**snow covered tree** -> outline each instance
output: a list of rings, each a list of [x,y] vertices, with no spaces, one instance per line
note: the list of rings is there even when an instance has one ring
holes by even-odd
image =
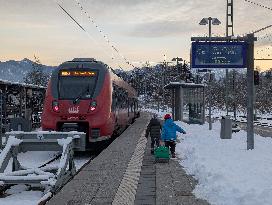
[[[40,61],[38,57],[34,55],[34,62],[32,64],[32,70],[29,72],[27,74],[24,79],[24,82],[28,84],[32,84],[40,86],[47,86],[48,81],[50,76],[47,73],[43,72],[43,66]]]

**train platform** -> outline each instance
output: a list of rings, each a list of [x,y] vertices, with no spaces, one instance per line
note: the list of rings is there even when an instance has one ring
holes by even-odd
[[[94,159],[82,168],[80,172],[46,203],[48,205],[91,205],[111,204],[115,205],[124,204],[150,205],[154,204],[169,205],[175,204],[188,205],[208,205],[207,202],[196,198],[192,193],[196,182],[191,176],[188,176],[178,162],[178,159],[170,159],[169,163],[155,163],[154,157],[150,152],[150,138],[145,138],[145,133],[150,117],[147,113],[141,113],[141,117],[136,120],[132,126],[131,126]]]

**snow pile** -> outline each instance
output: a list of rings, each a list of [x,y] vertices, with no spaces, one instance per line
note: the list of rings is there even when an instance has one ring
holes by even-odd
[[[170,108],[166,108],[165,110],[160,109],[159,113],[158,110],[147,108],[143,108],[142,111],[144,112],[148,112],[152,114],[157,114],[159,119],[163,119],[164,115],[167,114],[171,114],[172,112]]]
[[[0,205],[37,205],[42,196],[42,192],[38,191],[29,191],[27,186],[25,185],[14,185],[16,186],[12,186],[11,189],[7,190],[7,195],[10,195],[8,196],[0,199]]]
[[[220,139],[220,122],[214,123],[214,129],[209,132],[207,124],[203,126],[197,125],[187,125],[183,123],[176,122],[187,130],[187,135],[178,135],[181,142],[177,144],[177,152],[182,159],[180,162],[185,169],[187,173],[193,175],[199,181],[193,193],[198,197],[207,200],[212,204],[223,205],[254,205],[258,204],[265,205],[271,204],[272,198],[272,180],[271,176],[272,172],[272,138],[265,138],[255,135],[255,149],[250,151],[246,150],[246,131],[241,131],[233,135],[233,139],[229,140],[224,140]]]
[[[46,193],[37,203],[38,204],[40,204],[44,202],[49,198],[52,197],[53,194],[50,192]]]
[[[72,137],[69,137],[65,139],[58,139],[58,144],[63,147],[63,151],[61,157],[59,165],[59,168],[57,172],[57,175],[59,175],[64,167],[66,166],[67,159],[69,150],[68,149],[69,144],[72,143],[73,139]]]
[[[17,146],[23,141],[19,139],[18,139],[14,136],[10,136],[7,142],[7,144],[3,150],[0,155],[0,165],[1,167],[3,163],[12,146]]]

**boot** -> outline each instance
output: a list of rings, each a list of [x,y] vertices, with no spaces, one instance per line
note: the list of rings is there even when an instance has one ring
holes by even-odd
[[[172,153],[172,158],[176,158],[176,154],[174,153]]]

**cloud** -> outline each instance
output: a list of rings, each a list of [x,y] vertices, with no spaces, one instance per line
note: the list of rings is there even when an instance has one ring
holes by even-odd
[[[128,34],[129,36],[142,37],[146,37],[151,38],[156,37],[175,36],[185,33],[191,32],[194,31],[194,26],[192,26],[182,21],[176,21],[158,20],[160,21],[148,22],[135,25],[133,29]]]

